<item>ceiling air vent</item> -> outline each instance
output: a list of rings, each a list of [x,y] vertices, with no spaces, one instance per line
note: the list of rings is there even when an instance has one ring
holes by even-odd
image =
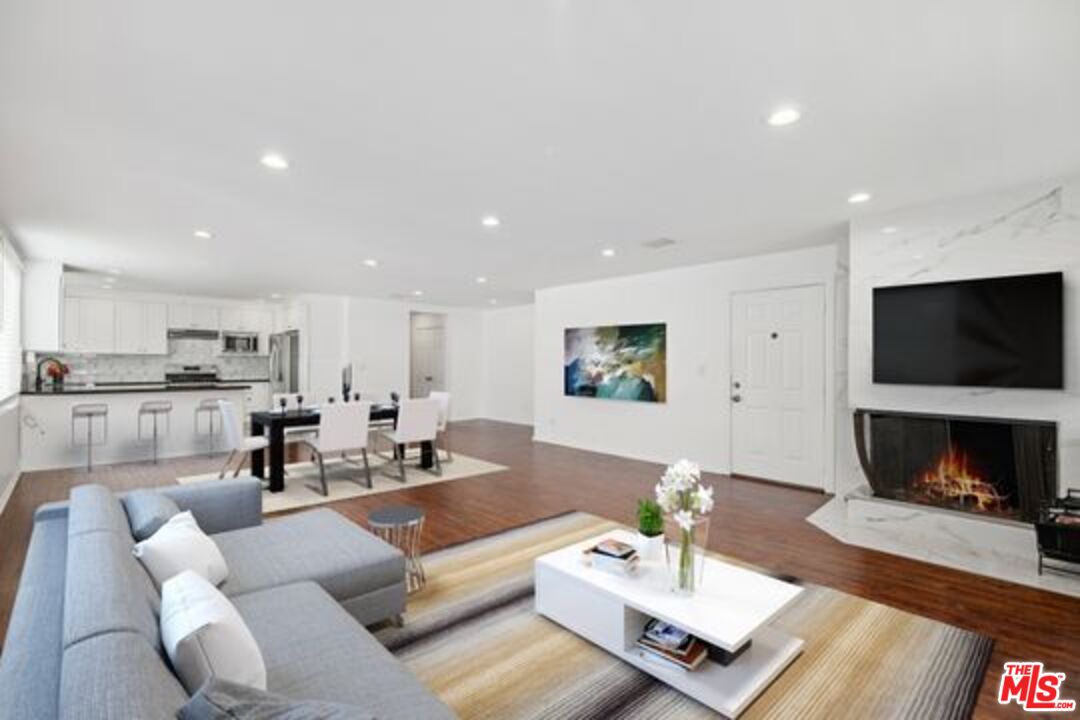
[[[672,246],[677,243],[675,240],[667,237],[661,237],[653,240],[647,240],[642,243],[643,246],[650,249],[659,249]]]

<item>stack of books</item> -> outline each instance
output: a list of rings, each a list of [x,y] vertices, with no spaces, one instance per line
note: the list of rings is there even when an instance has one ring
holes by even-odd
[[[684,670],[693,670],[699,667],[708,655],[708,646],[696,637],[673,625],[653,618],[646,624],[643,633],[637,642],[640,654],[645,659],[673,668]]]
[[[605,539],[585,550],[587,558],[593,567],[610,572],[629,575],[635,572],[640,562],[640,558],[634,547],[624,542],[613,539]]]

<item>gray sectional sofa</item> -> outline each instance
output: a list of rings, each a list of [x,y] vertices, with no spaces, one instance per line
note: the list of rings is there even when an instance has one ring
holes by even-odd
[[[189,510],[218,545],[229,567],[229,577],[220,588],[232,601],[258,643],[267,669],[268,691],[299,700],[319,700],[350,704],[382,720],[454,718],[454,714],[366,631],[363,625],[397,617],[405,608],[404,560],[400,552],[331,510],[319,509],[262,522],[260,484],[253,479],[238,479],[160,489],[183,510]],[[170,667],[159,638],[160,595],[132,551],[134,543],[121,497],[96,484],[75,487],[68,502],[39,507],[0,662],[0,718],[140,718],[172,718],[190,698]]]

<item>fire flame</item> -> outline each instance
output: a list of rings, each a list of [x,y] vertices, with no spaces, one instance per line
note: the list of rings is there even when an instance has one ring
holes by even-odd
[[[980,477],[974,469],[970,467],[966,454],[951,447],[939,460],[936,466],[917,478],[914,484],[914,489],[928,500],[938,503],[947,503],[982,512],[1007,512],[1011,510],[1008,496],[1001,494],[993,484]]]

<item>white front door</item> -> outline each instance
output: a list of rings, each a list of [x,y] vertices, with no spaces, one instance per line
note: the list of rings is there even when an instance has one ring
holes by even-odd
[[[732,298],[732,373],[730,385],[732,429],[732,471],[737,474],[817,488],[824,487],[825,398],[824,353],[825,321],[824,287],[820,286],[801,287],[734,294]]]

